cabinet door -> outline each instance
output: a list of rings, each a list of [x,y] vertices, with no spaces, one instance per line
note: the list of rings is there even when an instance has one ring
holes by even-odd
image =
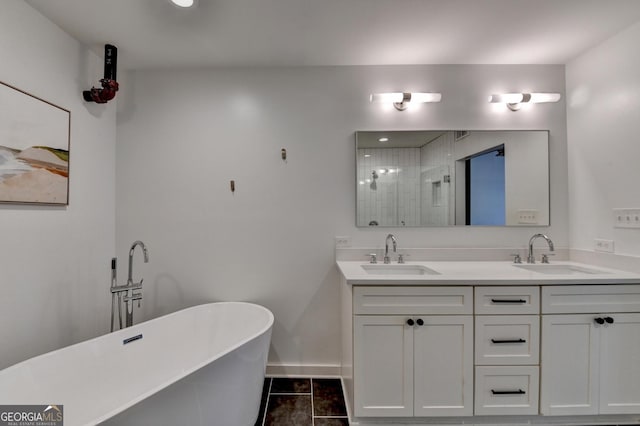
[[[406,324],[407,317],[401,316],[370,316],[360,315],[354,317],[354,416],[400,417],[405,416],[413,416],[413,327]]]
[[[473,414],[473,316],[423,316],[424,325],[414,327],[414,338],[415,400],[414,410],[415,416],[465,416]]]
[[[541,344],[541,413],[547,415],[582,415],[597,414],[599,409],[598,392],[599,387],[598,378],[600,328],[596,327],[594,319],[597,315],[591,314],[579,315],[544,315],[542,321]]]
[[[610,324],[606,322],[601,328],[600,379],[600,414],[633,414],[640,413],[640,314],[606,314],[598,316],[605,318],[611,318],[614,322]]]

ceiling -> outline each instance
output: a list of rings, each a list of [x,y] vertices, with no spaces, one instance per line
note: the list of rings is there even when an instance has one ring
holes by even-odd
[[[104,43],[115,44],[119,50],[119,67],[123,69],[194,67],[361,65],[432,64],[564,64],[582,52],[640,20],[640,0],[199,0],[197,7],[186,10],[175,7],[166,0],[25,0],[64,30],[102,56]]]
[[[356,131],[357,139],[357,148],[361,149],[374,148],[419,148],[423,146],[444,134],[444,131]],[[388,138],[388,141],[378,141],[382,137]]]

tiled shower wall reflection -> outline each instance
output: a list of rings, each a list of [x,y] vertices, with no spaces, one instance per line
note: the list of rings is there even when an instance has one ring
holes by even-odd
[[[357,169],[359,173],[357,180],[358,226],[367,226],[374,222],[381,226],[418,226],[420,219],[420,191],[418,181],[420,174],[420,148],[391,148],[387,149],[357,149]]]
[[[454,132],[448,132],[418,148],[357,149],[357,184],[358,226],[371,226],[374,222],[381,226],[442,226],[454,224],[455,216],[454,201],[455,173],[455,160],[453,155],[454,139]]]
[[[454,132],[447,132],[420,148],[421,168],[421,174],[420,178],[421,188],[420,225],[437,226],[453,225],[455,221],[455,190]]]

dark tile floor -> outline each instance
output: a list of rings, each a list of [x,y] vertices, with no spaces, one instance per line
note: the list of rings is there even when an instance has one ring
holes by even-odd
[[[340,379],[311,378],[266,378],[264,384],[260,414],[254,426],[349,426],[341,383]]]

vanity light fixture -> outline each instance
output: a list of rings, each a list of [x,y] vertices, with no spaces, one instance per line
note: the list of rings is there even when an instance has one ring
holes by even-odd
[[[389,140],[389,138],[387,137],[382,137],[377,140],[382,143],[390,141]]]
[[[187,8],[194,6],[195,2],[195,0],[171,0],[172,3],[178,7]]]
[[[421,103],[440,102],[442,97],[441,93],[431,93],[409,92],[394,92],[390,93],[378,93],[370,95],[370,102],[383,102],[392,103],[397,110],[402,111],[406,110],[410,103]]]
[[[505,103],[510,110],[514,111],[518,111],[523,103],[540,103],[557,102],[561,99],[561,95],[558,93],[509,93],[505,94],[494,94],[489,97],[489,103]]]

